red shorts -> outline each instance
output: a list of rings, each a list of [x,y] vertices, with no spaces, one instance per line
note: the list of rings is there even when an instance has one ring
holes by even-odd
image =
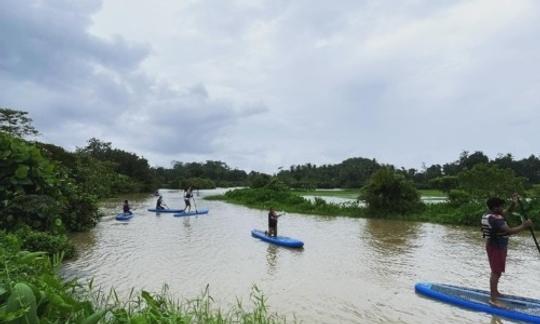
[[[505,268],[507,252],[507,248],[501,248],[490,244],[486,244],[486,249],[492,273],[501,273],[505,272]]]

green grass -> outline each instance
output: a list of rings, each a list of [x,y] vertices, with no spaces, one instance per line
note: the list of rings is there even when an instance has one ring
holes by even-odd
[[[331,190],[302,190],[296,189],[291,192],[301,195],[309,195],[325,197],[335,197],[344,198],[357,199],[360,194],[360,189],[353,189]]]
[[[447,194],[439,190],[433,189],[420,189],[419,192],[422,197],[447,197]]]

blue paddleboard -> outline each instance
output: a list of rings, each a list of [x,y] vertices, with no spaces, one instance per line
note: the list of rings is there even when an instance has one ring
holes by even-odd
[[[503,308],[493,306],[488,303],[491,294],[487,291],[444,284],[426,283],[417,283],[415,286],[415,291],[420,294],[439,301],[475,311],[483,312],[515,320],[536,323],[540,323],[540,300],[529,298],[508,295],[504,295],[497,300],[506,306]]]
[[[133,214],[125,213],[118,213],[115,218],[119,221],[126,221],[132,218],[133,216]]]
[[[254,237],[273,244],[288,247],[295,248],[299,248],[303,247],[304,243],[301,241],[292,238],[281,236],[272,237],[265,234],[265,232],[263,231],[257,230],[255,229],[251,231],[251,235]]]
[[[208,214],[209,210],[208,208],[203,208],[196,210],[192,210],[188,212],[181,212],[174,214],[175,217],[179,217],[192,216],[202,214]]]
[[[179,213],[183,211],[183,209],[157,209],[153,208],[155,209],[149,209],[147,210],[151,212],[168,213]]]

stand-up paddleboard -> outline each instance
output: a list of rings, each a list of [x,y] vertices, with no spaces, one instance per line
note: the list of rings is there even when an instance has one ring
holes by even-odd
[[[266,235],[264,231],[253,229],[250,234],[254,237],[273,244],[288,247],[295,248],[299,248],[303,247],[304,243],[303,242],[290,237],[278,236],[274,237]]]
[[[444,284],[426,283],[417,283],[415,286],[415,291],[420,294],[443,302],[472,310],[479,311],[515,320],[536,323],[540,323],[540,300],[522,297],[508,295],[498,298],[499,302],[505,305],[504,308],[494,306],[488,303],[491,294],[487,291]]]
[[[126,221],[132,218],[133,216],[133,214],[127,213],[120,213],[116,215],[115,219],[119,221]]]
[[[208,214],[209,210],[208,208],[201,208],[201,209],[189,211],[187,212],[182,212],[174,214],[175,217],[196,216],[194,215],[204,214]]]
[[[183,212],[183,209],[157,209],[153,208],[155,209],[149,209],[147,210],[151,212],[166,213],[179,213]]]

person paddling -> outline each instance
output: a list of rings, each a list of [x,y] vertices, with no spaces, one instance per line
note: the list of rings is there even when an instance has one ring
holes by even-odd
[[[166,208],[162,206],[164,206],[168,207],[163,201],[163,199],[161,195],[158,198],[158,199],[156,203],[156,210],[162,210]]]
[[[265,235],[276,237],[277,235],[277,228],[278,218],[283,215],[278,215],[273,207],[269,209],[268,218],[268,231],[264,233],[267,234]]]
[[[124,202],[123,209],[123,213],[125,214],[129,214],[131,215],[132,213],[130,209],[130,207],[128,201],[129,200],[125,200]]]
[[[191,205],[190,201],[193,196],[192,189],[192,187],[190,186],[184,190],[184,199],[185,205],[184,212],[185,212],[187,208],[190,213],[191,210]]]
[[[483,237],[487,238],[486,245],[486,249],[491,270],[490,281],[490,298],[489,303],[494,306],[499,307],[506,307],[502,303],[498,301],[498,297],[502,296],[498,289],[498,285],[500,277],[505,270],[508,241],[509,236],[520,232],[532,226],[532,221],[528,220],[524,220],[521,225],[514,227],[509,227],[506,220],[506,216],[510,214],[514,209],[519,199],[518,194],[513,194],[512,198],[512,202],[508,209],[504,210],[505,201],[498,197],[489,198],[486,203],[489,210],[482,218],[481,223],[482,227]]]

